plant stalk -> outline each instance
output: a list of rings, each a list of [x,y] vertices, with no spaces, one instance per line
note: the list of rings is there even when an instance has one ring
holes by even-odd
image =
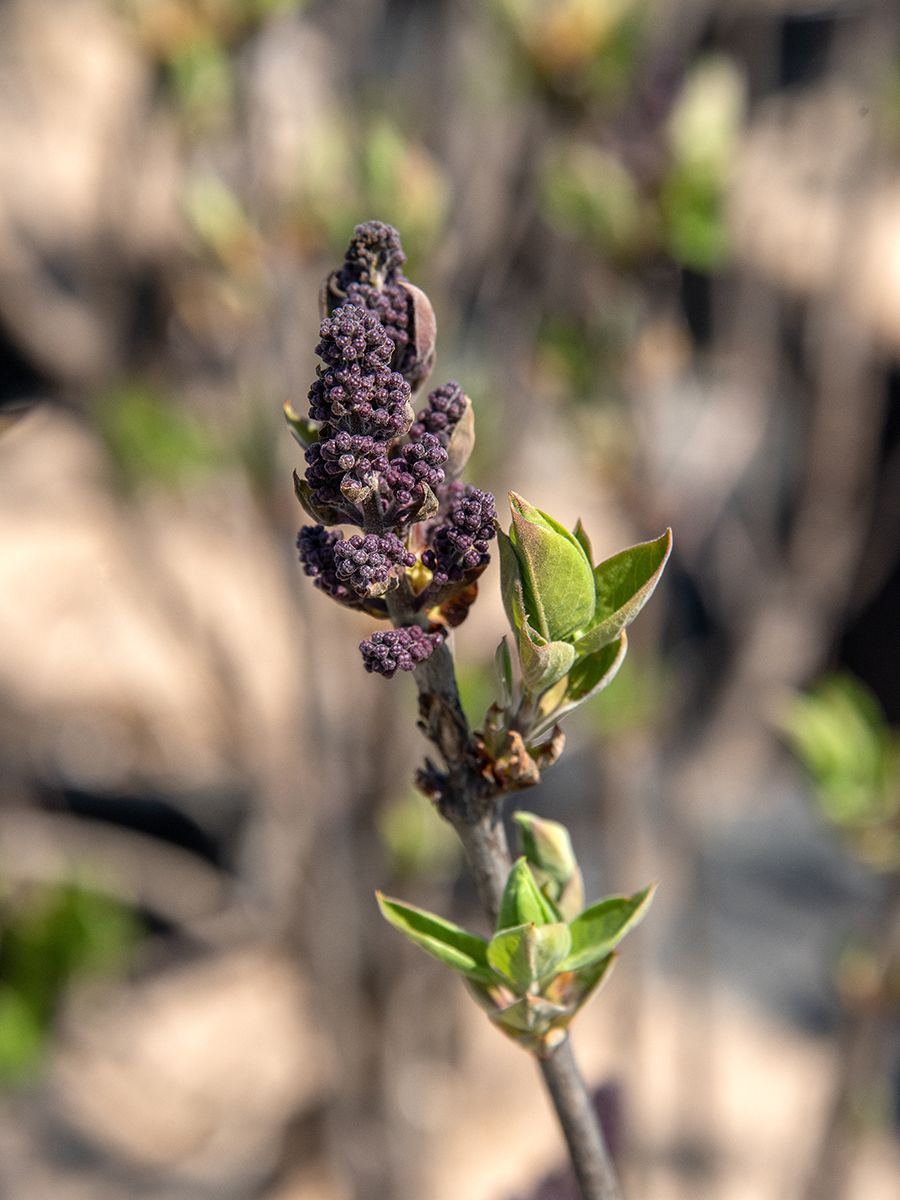
[[[425,733],[440,752],[447,769],[439,807],[460,838],[482,904],[493,924],[496,920],[512,860],[501,816],[502,795],[497,786],[486,782],[479,753],[460,703],[452,653],[445,642],[414,673],[419,693],[421,725]],[[583,1200],[622,1200],[622,1195],[594,1106],[567,1037],[537,1061],[565,1138]],[[398,624],[417,619],[392,597],[389,601],[392,619]]]
[[[568,1035],[547,1056],[538,1058],[539,1066],[562,1128],[578,1183],[584,1200],[622,1200],[622,1194],[591,1097],[578,1068]]]

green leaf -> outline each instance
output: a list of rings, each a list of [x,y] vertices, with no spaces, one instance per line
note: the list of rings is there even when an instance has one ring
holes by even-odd
[[[487,964],[487,945],[485,941],[436,915],[375,892],[381,914],[396,929],[421,948],[453,969],[481,982],[490,982],[492,977]]]
[[[519,824],[522,847],[540,891],[557,909],[562,919],[568,920],[579,914],[583,906],[583,881],[574,853],[568,831],[560,823],[538,817],[529,812],[515,812],[512,818]]]
[[[509,537],[498,526],[497,531],[500,565],[502,599],[508,622],[514,633],[518,634],[525,619],[525,615],[519,562]]]
[[[555,973],[571,949],[571,934],[564,922],[540,926],[525,924],[498,932],[491,940],[487,948],[487,961],[494,970],[512,982],[521,994],[540,981]]]
[[[531,625],[525,610],[522,584],[520,578],[513,578],[504,589],[504,601],[511,625],[517,636],[517,647],[523,683],[526,689],[535,695],[539,695],[558,682],[568,671],[575,659],[575,649],[570,643],[562,642],[548,643]],[[512,551],[505,551],[501,542],[501,576],[503,576],[503,555]]]
[[[595,622],[578,644],[579,654],[591,653],[614,641],[622,630],[633,621],[652,594],[661,576],[672,547],[672,530],[667,530],[659,539],[628,548],[600,564],[594,570],[597,595]]]
[[[611,683],[624,661],[627,650],[627,634],[623,629],[614,641],[593,652],[579,658],[569,673],[566,692],[565,703],[573,706],[582,702]]]
[[[560,918],[557,910],[539,890],[525,857],[520,857],[510,870],[504,890],[497,922],[497,931],[532,923],[538,927],[559,922]]]
[[[512,704],[514,683],[511,653],[505,635],[499,644],[495,653],[495,667],[500,687],[500,695],[499,702],[500,708],[505,710],[510,708]]]
[[[623,629],[616,641],[591,654],[576,659],[568,673],[565,690],[555,706],[546,710],[546,714],[532,732],[532,737],[538,737],[558,723],[560,718],[609,685],[615,677],[624,661],[627,650],[627,635]]]
[[[572,942],[571,951],[562,965],[562,970],[577,970],[597,962],[608,955],[629,930],[639,923],[648,908],[655,890],[655,885],[650,885],[642,891],[628,897],[609,897],[588,908],[569,924]]]
[[[615,963],[617,957],[616,953],[611,953],[598,961],[580,968],[573,973],[574,977],[572,987],[573,1000],[576,1012],[580,1010],[597,990],[605,983]]]
[[[581,518],[578,518],[573,534],[576,539],[581,546],[589,563],[593,563],[593,554],[590,540],[581,520]]]
[[[547,1000],[562,1007],[568,1014],[566,1025],[608,978],[617,957],[616,953],[611,953],[596,962],[573,971],[562,970],[544,990],[544,994]]]
[[[519,563],[526,612],[536,631],[549,642],[562,641],[589,624],[594,614],[595,602],[593,575],[591,565],[579,540],[552,517],[531,505],[512,491],[509,496],[512,518],[509,537]]]
[[[293,435],[301,447],[305,449],[319,440],[319,428],[317,424],[301,417],[291,405],[289,401],[282,406],[285,419]]]
[[[519,640],[518,645],[523,684],[532,694],[538,695],[550,688],[566,675],[576,658],[575,648],[569,643],[560,641],[541,644],[529,637],[530,628],[526,626],[526,632]]]

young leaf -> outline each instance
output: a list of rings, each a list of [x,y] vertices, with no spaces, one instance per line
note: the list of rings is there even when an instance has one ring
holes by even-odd
[[[561,823],[546,819],[525,811],[513,812],[513,820],[518,824],[523,852],[529,863],[547,872],[562,888],[578,869],[569,832]]]
[[[596,607],[592,626],[578,644],[580,654],[589,654],[614,641],[623,629],[633,621],[652,594],[661,576],[672,547],[672,534],[669,528],[659,539],[628,548],[599,564],[594,570],[596,590]]]
[[[562,965],[562,970],[577,970],[597,962],[608,955],[629,930],[635,926],[643,917],[655,891],[655,884],[629,897],[609,897],[588,908],[569,924],[572,941],[571,951]]]
[[[452,968],[476,980],[489,983],[492,976],[487,964],[487,945],[484,940],[433,914],[375,892],[379,908],[386,920],[411,941],[433,956]]]
[[[534,984],[554,973],[569,953],[571,946],[571,935],[568,927],[561,923],[540,926],[525,924],[498,932],[491,940],[487,948],[487,960],[491,967],[501,975],[512,982],[521,994]]]
[[[532,628],[525,610],[521,579],[515,578],[508,589],[504,589],[504,597],[511,624],[517,635],[517,646],[523,682],[526,689],[536,695],[541,694],[565,676],[575,659],[575,649],[569,642],[548,642]],[[503,545],[501,541],[501,577],[503,572]]]
[[[306,513],[318,524],[327,525],[346,523],[347,517],[345,513],[333,507],[317,505],[312,499],[312,492],[309,484],[294,471],[293,476],[295,495]]]
[[[574,536],[581,546],[589,563],[593,563],[593,556],[591,544],[589,537],[580,518],[578,518],[575,528],[573,532]]]
[[[572,996],[575,1012],[579,1011],[607,979],[615,963],[617,956],[614,952],[596,962],[575,971],[572,986]]]
[[[439,506],[439,500],[427,482],[419,481],[422,493],[422,499],[410,517],[413,522],[417,522],[429,520],[437,513]]]
[[[283,412],[287,423],[296,441],[305,449],[319,440],[319,428],[317,424],[300,416],[288,401],[283,405]]]
[[[627,633],[623,629],[613,641],[589,654],[577,658],[568,675],[565,696],[555,714],[557,721],[561,714],[579,705],[611,683],[624,662],[628,646]]]
[[[504,635],[495,652],[495,666],[500,686],[500,709],[508,709],[512,703],[514,682],[513,675],[511,654],[507,640]]]
[[[522,847],[540,892],[551,901],[563,920],[573,919],[583,908],[583,882],[567,830],[560,823],[538,817],[534,814],[519,811],[513,814],[513,819],[519,824]]]
[[[590,623],[594,614],[595,594],[592,567],[579,540],[558,522],[514,493],[510,493],[509,501],[512,513],[510,540],[519,563],[525,606],[531,625],[549,642],[562,641]]]
[[[624,629],[615,641],[590,654],[575,660],[567,675],[565,691],[555,706],[550,708],[532,731],[532,738],[540,737],[566,714],[609,685],[615,677],[624,661],[627,650],[627,636]]]
[[[529,924],[542,926],[559,922],[560,918],[558,911],[539,890],[525,858],[520,857],[510,870],[504,890],[497,922],[497,931]]]
[[[525,616],[521,576],[518,558],[509,537],[497,526],[497,536],[499,552],[501,583],[501,594],[508,622],[514,633],[518,634]]]
[[[541,644],[531,639],[527,634],[531,632],[526,625],[526,635],[520,637],[518,645],[523,682],[528,691],[537,696],[551,687],[566,675],[575,660],[575,649],[570,643],[559,641]]]

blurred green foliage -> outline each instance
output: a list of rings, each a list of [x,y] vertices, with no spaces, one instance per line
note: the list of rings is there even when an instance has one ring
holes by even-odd
[[[737,153],[744,108],[744,83],[734,63],[719,55],[699,61],[687,77],[663,127],[642,129],[641,136],[648,140],[642,155],[654,163],[650,172],[645,161],[641,180],[629,160],[629,146],[625,140],[615,150],[576,137],[551,141],[540,179],[540,203],[545,218],[561,234],[586,243],[621,268],[664,251],[679,263],[701,271],[712,271],[722,266],[728,254],[725,200],[731,169]]]
[[[392,800],[379,814],[377,824],[380,838],[387,855],[390,874],[396,878],[420,877],[432,881],[451,876],[457,871],[461,855],[459,844],[451,827],[440,818],[432,805],[424,803],[419,792],[410,791]]]
[[[700,61],[688,76],[669,121],[667,133],[672,165],[661,189],[660,204],[663,232],[668,250],[677,261],[700,270],[713,270],[724,262],[728,249],[724,203],[729,176],[737,151],[744,109],[744,84],[734,63],[721,55]]]
[[[305,0],[112,0],[113,5],[128,21],[142,51],[159,65],[164,83],[174,99],[176,108],[187,131],[194,135],[206,133],[224,125],[231,113],[235,95],[234,51],[266,20],[280,13],[300,11],[305,5]]]
[[[119,972],[126,968],[141,931],[134,913],[116,902],[71,881],[59,884],[31,889],[21,895],[0,897],[0,1085],[28,1080],[39,1068],[59,1003],[72,981],[80,977]]]
[[[404,246],[412,261],[433,243],[449,209],[449,186],[444,172],[420,143],[404,134],[397,124],[380,115],[368,126],[364,147],[358,212],[369,211],[381,214],[381,218],[403,230]],[[346,224],[339,237],[341,252],[346,241]]]
[[[634,75],[642,46],[647,5],[645,0],[542,0],[494,0],[494,7],[506,28],[523,66],[542,87],[558,98],[586,103],[608,103],[619,97]]]
[[[795,697],[786,707],[779,721],[791,746],[809,772],[814,785],[817,802],[824,817],[840,830],[857,856],[869,866],[881,871],[900,871],[900,737],[887,723],[874,695],[857,680],[847,675],[826,679],[809,695]]]
[[[562,144],[549,156],[542,175],[541,197],[544,214],[553,226],[562,233],[583,239],[600,251],[616,258],[630,258],[646,247],[652,237],[652,217],[632,175],[617,156],[588,143],[572,141]]]
[[[615,688],[601,691],[590,706],[586,707],[578,716],[587,723],[601,736],[622,739],[633,733],[645,733],[658,728],[673,699],[673,686],[671,676],[663,662],[644,653],[637,661],[626,662],[617,676]]]
[[[98,430],[125,484],[132,486],[147,478],[171,485],[199,471],[221,463],[222,452],[211,435],[190,413],[177,408],[149,386],[139,382],[130,382],[113,389],[98,400],[94,410]]]

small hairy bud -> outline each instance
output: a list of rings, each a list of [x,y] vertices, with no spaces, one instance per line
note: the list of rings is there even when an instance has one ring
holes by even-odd
[[[429,633],[415,624],[377,632],[359,644],[366,670],[381,674],[388,678],[392,677],[397,670],[410,671],[429,658],[442,639],[441,633]]]

